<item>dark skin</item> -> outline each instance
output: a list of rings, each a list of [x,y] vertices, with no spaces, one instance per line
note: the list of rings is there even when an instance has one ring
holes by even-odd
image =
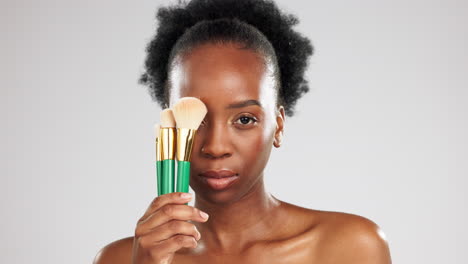
[[[249,49],[240,49],[234,44],[204,44],[174,61],[170,76],[170,99],[171,105],[182,97],[191,96],[200,98],[207,105],[208,113],[198,132],[193,150],[190,186],[195,192],[195,209],[185,204],[187,200],[176,199],[176,194],[168,194],[166,201],[154,200],[139,222],[135,237],[128,237],[109,244],[98,253],[95,262],[100,264],[115,263],[129,264],[166,263],[332,263],[385,264],[391,263],[388,245],[382,232],[376,224],[363,217],[351,214],[314,210],[300,207],[279,200],[265,191],[263,171],[268,161],[272,147],[280,148],[284,129],[284,108],[276,104],[275,79],[272,75],[272,66],[263,55]],[[226,189],[217,191],[204,184],[198,174],[209,169],[229,169],[239,174],[235,182]],[[155,233],[166,233],[168,222],[181,221],[185,219],[186,231],[178,233],[187,239],[171,254],[158,254],[170,248],[160,241],[171,242],[170,235],[163,237]],[[154,239],[146,244],[154,245],[151,258],[143,258],[143,246],[136,237],[144,237]],[[177,206],[172,219],[158,220],[167,206]],[[198,216],[199,209],[209,215],[209,220],[204,220]],[[135,258],[137,250],[141,256]],[[201,239],[196,233],[195,228],[201,235]]]

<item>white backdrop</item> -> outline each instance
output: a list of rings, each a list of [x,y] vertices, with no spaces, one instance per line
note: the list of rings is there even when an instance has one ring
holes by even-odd
[[[359,214],[379,224],[387,235],[394,263],[465,263],[468,238],[467,194],[468,156],[468,52],[468,2],[455,0],[329,1],[284,0],[277,3],[302,19],[298,30],[310,38],[316,49],[307,74],[312,90],[297,104],[297,115],[287,121],[284,146],[274,151],[265,175],[268,190],[281,200],[310,208]],[[158,121],[160,109],[137,79],[142,71],[146,44],[153,35],[155,7],[169,1],[51,0],[2,0],[0,8],[1,47],[0,51],[1,97],[1,182],[0,187],[1,218],[0,263],[91,263],[98,250],[114,240],[133,235],[135,224],[155,195],[153,124]],[[294,181],[286,181],[283,177],[294,177]]]

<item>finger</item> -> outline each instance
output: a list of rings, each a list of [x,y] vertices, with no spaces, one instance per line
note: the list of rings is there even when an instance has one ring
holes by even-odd
[[[166,240],[155,243],[153,247],[151,247],[150,252],[154,259],[159,259],[164,257],[168,255],[168,254],[172,254],[184,247],[189,248],[196,248],[198,244],[196,240],[191,236],[180,235],[176,235]]]
[[[185,205],[181,205],[169,204],[164,206],[155,212],[151,215],[145,220],[140,222],[139,223],[135,231],[135,235],[138,236],[144,235],[157,227],[166,223],[172,220],[181,220],[186,221],[190,220],[200,222],[204,222],[208,220],[209,217],[206,213],[206,217],[203,216],[204,212],[198,209],[191,206]]]
[[[173,236],[179,234],[183,235],[192,236],[198,241],[201,237],[200,233],[197,229],[195,225],[186,221],[172,220],[151,230],[146,234],[151,236],[153,241],[162,241],[168,239]]]
[[[143,216],[140,218],[139,222],[144,221],[147,217],[153,213],[161,207],[167,204],[175,203],[176,204],[184,204],[191,200],[192,198],[192,194],[188,193],[178,192],[173,192],[175,193],[170,193],[158,196],[153,200]]]

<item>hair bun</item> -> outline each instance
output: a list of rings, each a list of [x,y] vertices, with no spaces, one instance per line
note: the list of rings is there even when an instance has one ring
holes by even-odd
[[[309,90],[308,84],[304,77],[305,70],[308,64],[308,59],[315,51],[309,40],[291,28],[299,22],[296,16],[282,12],[272,0],[193,0],[189,2],[182,1],[175,5],[159,8],[157,12],[158,28],[156,34],[147,47],[148,55],[145,62],[146,72],[141,75],[139,82],[149,86],[152,97],[162,105],[167,104],[164,85],[167,79],[167,65],[170,52],[180,36],[189,28],[201,21],[223,18],[234,18],[251,25],[263,33],[274,48],[278,63],[282,83],[279,94],[285,105],[286,114],[292,116],[295,103],[301,96]]]

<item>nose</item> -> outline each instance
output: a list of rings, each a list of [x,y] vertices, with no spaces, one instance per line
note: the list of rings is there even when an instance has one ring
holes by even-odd
[[[201,148],[201,152],[202,156],[211,159],[219,159],[226,158],[232,156],[232,146],[231,141],[229,137],[229,132],[226,126],[227,125],[219,124],[206,125],[208,126],[203,127],[203,136]]]

